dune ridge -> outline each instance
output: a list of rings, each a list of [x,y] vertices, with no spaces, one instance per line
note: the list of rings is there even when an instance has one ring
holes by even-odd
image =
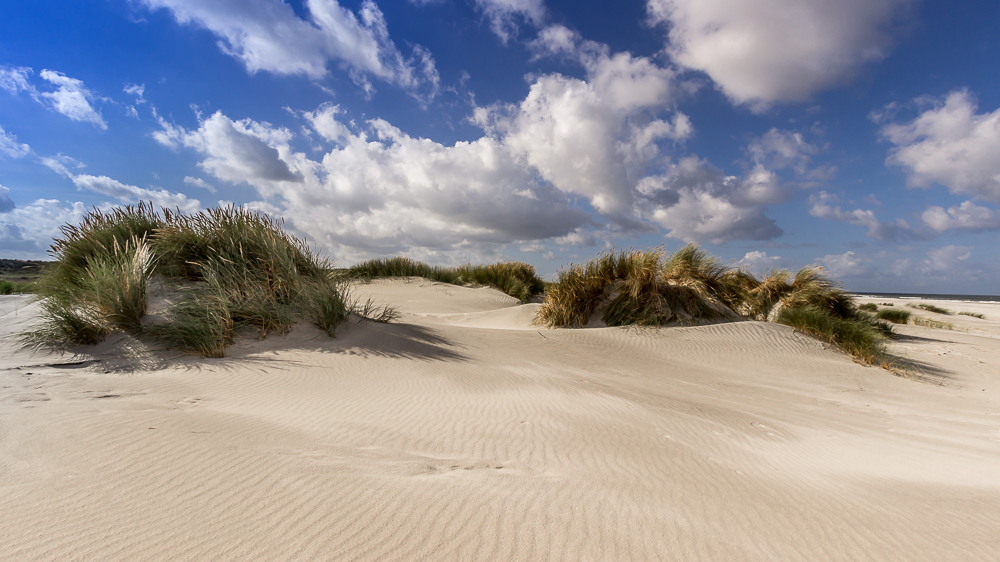
[[[287,335],[238,342],[224,359],[204,359],[140,349],[125,337],[79,353],[29,354],[6,342],[0,355],[0,550],[8,560],[325,560],[801,560],[991,560],[1000,552],[1000,375],[1000,305],[978,321],[983,333],[904,326],[891,350],[908,358],[925,376],[912,381],[863,365],[786,326],[750,321],[681,328],[550,330],[531,325],[532,307],[493,289],[460,287],[416,279],[394,279],[354,285],[355,294],[400,306],[398,324],[350,323],[332,340],[315,327],[300,324]],[[10,335],[33,317],[23,297],[0,297],[0,332]],[[118,359],[125,345],[136,359],[130,366]]]

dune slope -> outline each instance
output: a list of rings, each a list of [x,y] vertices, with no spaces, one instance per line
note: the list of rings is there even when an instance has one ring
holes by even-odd
[[[355,294],[400,304],[403,316],[398,324],[350,323],[332,340],[310,326],[298,326],[289,335],[236,344],[224,360],[153,352],[125,338],[79,353],[27,354],[7,340],[0,355],[0,550],[5,560],[483,560],[988,560],[1000,557],[1000,337],[909,327],[900,347],[928,373],[923,383],[853,363],[845,356],[782,325],[751,322],[655,330],[592,329],[548,330],[529,326],[533,308],[492,289],[471,289],[413,279],[379,281],[355,287]],[[32,317],[20,296],[0,298],[0,331],[9,335]],[[927,348],[958,350],[961,360],[923,352]]]

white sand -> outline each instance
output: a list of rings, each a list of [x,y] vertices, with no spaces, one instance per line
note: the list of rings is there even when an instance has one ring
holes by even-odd
[[[125,340],[103,344],[86,355],[30,355],[5,342],[0,362],[0,560],[999,560],[1000,541],[1000,305],[947,306],[987,314],[987,320],[947,317],[968,332],[906,326],[893,349],[921,367],[924,383],[859,365],[825,345],[779,325],[745,322],[693,328],[544,330],[528,326],[534,310],[490,289],[468,289],[416,280],[376,282],[356,290],[402,306],[405,313],[398,325],[350,324],[333,341],[311,327],[299,326],[287,336],[240,343],[220,361],[151,352]],[[0,332],[10,334],[32,316],[20,297],[1,297]]]

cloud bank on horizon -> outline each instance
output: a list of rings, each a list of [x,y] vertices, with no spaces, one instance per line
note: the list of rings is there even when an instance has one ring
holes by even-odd
[[[239,204],[282,216],[288,227],[342,263],[395,253],[443,263],[514,258],[533,262],[544,274],[609,247],[702,244],[740,266],[759,269],[820,263],[857,290],[1000,293],[1000,211],[1000,78],[980,70],[997,61],[999,10],[952,9],[914,0],[651,0],[629,7],[615,3],[526,0],[411,0],[405,4],[325,0],[122,0],[64,16],[95,24],[41,38],[26,24],[46,14],[46,4],[0,8],[0,46],[9,59],[0,61],[0,254],[40,258],[61,224],[78,221],[87,210],[144,201],[190,213],[213,204]],[[980,47],[972,56],[961,41]]]

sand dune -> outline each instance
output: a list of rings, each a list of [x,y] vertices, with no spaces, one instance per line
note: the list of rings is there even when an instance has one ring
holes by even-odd
[[[688,328],[547,330],[530,325],[535,309],[493,290],[465,288],[419,280],[391,280],[356,286],[354,294],[400,305],[402,317],[398,324],[351,323],[333,341],[314,328],[299,326],[286,336],[240,342],[224,360],[155,352],[125,337],[79,353],[28,354],[5,342],[0,360],[0,559],[18,560],[999,560],[1000,541],[1000,305],[978,305],[987,316],[968,332],[905,326],[893,350],[911,361],[917,381],[853,363],[849,358],[784,326],[749,321]],[[11,334],[33,317],[22,297],[0,297],[0,333]]]

